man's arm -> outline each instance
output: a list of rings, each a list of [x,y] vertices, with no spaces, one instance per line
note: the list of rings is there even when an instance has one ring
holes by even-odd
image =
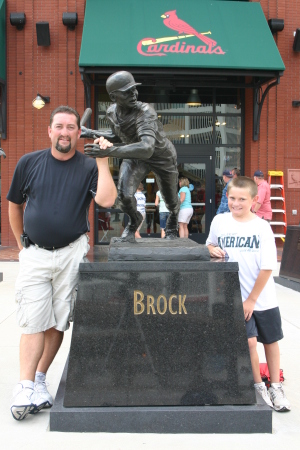
[[[117,192],[116,187],[111,174],[108,164],[108,158],[103,159],[97,158],[96,160],[98,168],[98,179],[97,190],[95,198],[95,202],[105,208],[109,208],[113,205],[115,201],[117,196]]]
[[[112,157],[116,157],[122,159],[135,159],[146,160],[150,158],[153,154],[155,149],[155,138],[151,136],[146,135],[141,137],[141,141],[119,147],[112,147],[102,150],[96,145],[89,149],[85,148],[84,153],[88,156],[96,158]],[[99,142],[97,138],[94,142],[95,145]]]
[[[95,197],[95,202],[105,208],[111,207],[114,203],[117,196],[117,191],[112,177],[110,171],[108,163],[108,158],[103,159],[97,158],[96,161],[98,168],[98,178],[97,189]],[[103,151],[113,145],[103,137],[102,137],[96,141],[98,141],[100,151]]]
[[[256,213],[260,208],[261,207],[261,203],[258,202],[257,201],[255,205],[253,209],[252,207],[252,212]]]
[[[223,190],[220,204],[217,210],[216,214],[219,214],[224,213],[229,211],[228,203],[227,192],[227,184],[226,186]]]
[[[259,210],[261,206],[264,202],[266,195],[266,191],[264,187],[265,186],[258,186],[258,197],[255,205],[253,209],[252,207],[252,211],[255,213]]]
[[[243,302],[244,316],[246,321],[249,321],[252,315],[256,302],[258,298],[268,281],[272,273],[272,270],[265,270],[261,269],[256,280],[252,290],[247,299]]]
[[[9,202],[9,217],[10,225],[11,227],[17,242],[17,244],[20,250],[23,248],[21,244],[20,239],[21,234],[23,234],[23,204],[17,204],[10,201]]]

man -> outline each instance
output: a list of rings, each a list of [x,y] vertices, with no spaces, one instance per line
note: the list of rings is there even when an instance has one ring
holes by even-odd
[[[241,173],[239,169],[237,168],[233,168],[231,171],[232,176],[234,177],[232,178],[236,178],[242,175],[241,174]]]
[[[254,180],[257,185],[258,189],[258,199],[255,205],[252,209],[252,213],[253,212],[259,217],[270,222],[272,218],[272,210],[270,200],[271,193],[269,183],[264,179],[264,175],[262,171],[258,170],[254,172]]]
[[[112,147],[101,153],[98,147],[85,145],[85,153],[90,156],[97,157],[111,156],[123,159],[120,169],[118,187],[118,198],[121,210],[129,216],[130,220],[123,232],[120,241],[135,242],[135,233],[142,221],[142,215],[137,211],[136,202],[134,195],[140,183],[150,171],[154,172],[161,194],[170,213],[166,225],[166,239],[177,238],[179,203],[177,193],[178,176],[176,151],[172,143],[166,138],[162,125],[158,120],[156,112],[150,105],[137,101],[138,95],[136,86],[141,83],[136,83],[131,73],[124,71],[120,71],[113,74],[107,79],[106,88],[109,95],[114,104],[108,108],[106,116],[111,128],[111,132],[96,131],[83,128],[83,137],[96,137],[103,136],[113,142],[126,144],[121,147]]]
[[[54,402],[46,387],[46,373],[62,342],[64,333],[72,320],[77,289],[79,264],[89,249],[87,231],[89,231],[88,212],[92,198],[104,207],[109,207],[114,203],[116,196],[116,189],[109,170],[107,158],[94,160],[86,157],[75,149],[81,133],[79,113],[68,106],[60,106],[51,113],[48,132],[51,143],[51,148],[24,155],[17,164],[8,195],[10,224],[20,249],[20,270],[16,283],[17,321],[23,332],[20,343],[20,381],[15,388],[11,408],[12,415],[17,420],[22,420],[29,414],[34,414],[44,408],[50,408]],[[112,144],[100,137],[100,148],[104,150]],[[26,201],[26,205],[23,218],[23,205]]]
[[[217,214],[225,213],[226,212],[230,212],[228,205],[227,190],[228,184],[229,182],[233,177],[232,173],[228,170],[224,170],[223,173],[223,181],[225,184],[225,186],[222,192],[222,195],[220,204],[216,213]]]

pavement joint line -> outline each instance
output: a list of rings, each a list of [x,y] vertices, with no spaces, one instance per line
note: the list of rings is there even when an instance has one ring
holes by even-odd
[[[5,318],[5,319],[0,322],[0,325],[3,323],[14,314],[15,314],[16,310],[15,310],[10,314]]]
[[[300,329],[300,326],[298,326],[288,320],[284,318],[282,314],[281,313],[282,320],[284,320],[289,324],[293,326],[298,329]]]

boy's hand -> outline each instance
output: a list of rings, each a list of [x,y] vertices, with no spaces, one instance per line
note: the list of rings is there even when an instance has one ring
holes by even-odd
[[[254,308],[256,301],[248,297],[246,301],[244,303],[243,301],[244,317],[246,321],[249,321],[253,313]]]
[[[209,251],[211,257],[220,258],[221,258],[225,257],[226,253],[226,252],[219,247],[216,247],[212,245],[208,245],[207,247]]]

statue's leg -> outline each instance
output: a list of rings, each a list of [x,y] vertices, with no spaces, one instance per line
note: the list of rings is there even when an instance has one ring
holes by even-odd
[[[167,220],[165,232],[165,239],[177,239],[178,221],[178,217],[180,206],[178,195],[178,171],[162,171],[155,169],[154,172],[155,172],[158,184],[161,194],[170,213]]]
[[[128,224],[125,228],[119,241],[122,242],[135,242],[135,233],[143,219],[142,215],[136,210],[136,200],[134,195],[141,181],[149,173],[149,168],[147,164],[138,160],[123,160],[120,169],[118,187],[118,197],[120,209],[129,216],[129,220]]]

